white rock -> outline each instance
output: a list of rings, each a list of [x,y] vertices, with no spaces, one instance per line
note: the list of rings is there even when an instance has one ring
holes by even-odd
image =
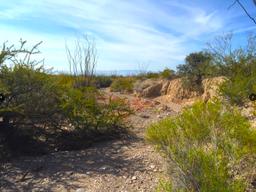
[[[155,169],[155,165],[150,165],[151,170],[152,169]]]
[[[137,178],[138,177],[134,176],[133,175],[132,180],[137,180]]]
[[[81,188],[80,188],[75,191],[77,192],[85,192],[85,189]]]

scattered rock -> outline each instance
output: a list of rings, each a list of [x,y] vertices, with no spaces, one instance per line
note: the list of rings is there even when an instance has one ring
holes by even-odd
[[[103,166],[99,168],[99,169],[104,171],[110,168],[110,166],[106,165]]]
[[[134,176],[133,175],[132,180],[137,180],[137,178],[138,177]]]
[[[150,117],[149,115],[143,114],[139,117],[145,118],[146,119]]]
[[[150,168],[153,169],[157,166],[154,165],[150,165]]]
[[[10,164],[3,165],[3,179],[11,183],[15,183],[18,191],[43,191],[65,191],[83,192],[88,191],[92,192],[101,191],[121,191],[125,192],[132,191],[137,191],[154,192],[157,185],[159,173],[154,171],[165,167],[165,160],[154,150],[152,146],[147,143],[143,140],[144,134],[146,127],[154,121],[158,121],[158,117],[164,117],[167,111],[155,111],[162,106],[162,102],[156,102],[150,99],[140,99],[136,104],[140,103],[145,106],[142,110],[127,118],[128,125],[132,127],[131,131],[135,135],[126,136],[119,140],[104,141],[84,150],[78,151],[59,152],[44,156],[37,159],[34,157],[28,157],[27,160],[18,160]],[[30,170],[31,165],[38,165],[38,161],[43,162],[47,166],[44,170],[38,174],[29,174],[24,182],[14,182],[26,172],[23,170]],[[0,191],[13,191],[11,186],[4,186],[4,190]],[[49,180],[45,179],[47,174],[51,176]],[[130,96],[133,101],[137,98]]]
[[[81,188],[77,189],[76,188],[76,192],[86,192],[85,189]]]

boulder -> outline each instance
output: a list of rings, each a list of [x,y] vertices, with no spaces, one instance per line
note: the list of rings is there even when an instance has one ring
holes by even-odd
[[[210,99],[217,97],[217,98],[220,97],[219,88],[219,87],[226,79],[226,77],[222,76],[219,77],[209,78],[203,80],[202,83],[204,92],[202,96],[202,98],[204,101],[208,101]]]
[[[167,95],[168,95],[169,100],[173,102],[179,102],[185,99],[195,98],[196,97],[200,96],[200,93],[195,91],[192,91],[188,89],[184,88],[181,77],[170,81],[168,87],[166,94]]]
[[[156,97],[161,95],[161,91],[162,87],[163,84],[161,83],[157,83],[155,84],[150,86],[143,90],[141,94],[142,97],[151,98]]]
[[[168,81],[156,79],[149,79],[145,80],[138,80],[134,85],[134,91],[137,96],[145,97],[147,98],[151,98],[159,96],[163,93],[165,93],[167,89],[166,86],[167,88]],[[165,87],[163,90],[163,85],[165,85]]]
[[[154,81],[150,79],[146,79],[148,80],[137,80],[134,84],[134,92],[138,94],[139,96],[143,91],[143,90],[149,87],[153,84],[154,84]]]

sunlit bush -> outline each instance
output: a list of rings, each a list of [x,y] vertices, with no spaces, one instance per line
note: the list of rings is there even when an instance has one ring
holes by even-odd
[[[5,96],[5,100],[0,104],[0,116],[5,121],[0,123],[0,150],[8,152],[7,148],[15,150],[20,150],[34,154],[41,151],[46,152],[56,147],[74,149],[71,147],[64,146],[69,144],[67,140],[73,143],[72,146],[82,147],[91,142],[86,140],[101,135],[110,136],[116,133],[120,133],[121,127],[123,129],[122,120],[131,112],[126,102],[120,99],[112,99],[100,94],[95,87],[81,86],[77,87],[78,77],[70,75],[52,75],[51,71],[47,70],[37,62],[26,61],[23,59],[18,59],[16,53],[25,53],[31,56],[31,51],[27,51],[22,44],[22,48],[14,49],[13,46],[9,48],[4,48],[0,54],[0,92]],[[37,144],[40,144],[44,149],[40,148]],[[31,145],[37,147],[31,149]],[[5,154],[0,151],[0,155]],[[62,139],[63,136],[68,139]],[[8,146],[3,149],[2,146]]]
[[[2,66],[0,72],[0,85],[1,92],[5,95],[6,99],[1,105],[0,111],[0,115],[4,118],[16,125],[30,123],[40,123],[47,124],[53,123],[59,119],[60,115],[60,98],[62,90],[51,78],[47,75],[42,67],[35,67],[23,64],[18,64],[13,67]]]
[[[124,100],[120,99],[113,100],[108,98],[106,101],[100,103],[97,98],[100,94],[95,88],[91,87],[80,89],[71,89],[67,91],[67,93],[63,99],[62,104],[62,108],[70,122],[75,128],[85,132],[90,132],[90,131],[102,133],[106,132],[110,132],[121,127],[121,121],[124,117],[130,113],[129,107],[126,104]]]
[[[255,59],[249,61],[247,60],[240,60],[235,66],[233,63],[232,71],[232,75],[229,76],[228,80],[224,82],[220,88],[220,90],[223,96],[229,100],[232,104],[236,104],[240,105],[248,101],[248,99],[249,95],[253,93],[255,94],[256,92],[256,58],[253,58]]]
[[[156,145],[167,154],[171,161],[178,169],[179,180],[181,184],[177,187],[186,191],[212,191],[216,192],[223,191],[228,191],[232,192],[236,191],[245,191],[247,183],[238,175],[234,174],[233,168],[249,155],[256,154],[256,131],[252,130],[247,119],[242,116],[237,109],[233,109],[225,106],[220,101],[206,103],[200,102],[195,104],[190,108],[186,108],[181,114],[176,117],[167,118],[158,123],[151,125],[147,131],[147,139]]]
[[[115,79],[111,85],[111,91],[118,92],[124,92],[129,93],[133,92],[133,89],[134,79],[129,77],[122,77],[124,78],[119,78]]]
[[[168,68],[164,69],[161,73],[160,71],[161,78],[162,77],[166,79],[171,79],[175,77],[175,72],[172,70]]]

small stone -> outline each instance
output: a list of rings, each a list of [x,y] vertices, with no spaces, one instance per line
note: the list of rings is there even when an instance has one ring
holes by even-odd
[[[130,149],[126,146],[122,147],[123,150],[127,150]]]
[[[84,192],[86,191],[82,188],[80,188],[75,191],[77,192]]]
[[[138,177],[134,176],[133,175],[132,180],[137,180],[137,178]]]
[[[99,170],[106,170],[107,168],[107,166],[103,166],[99,168],[101,169]]]
[[[71,171],[67,173],[70,175],[73,175],[75,173]]]
[[[124,167],[123,170],[124,171],[128,171],[128,169]]]
[[[151,116],[143,114],[142,113],[141,118],[145,118],[146,119],[150,117]]]
[[[150,165],[151,170],[152,169],[155,169],[155,165]]]

